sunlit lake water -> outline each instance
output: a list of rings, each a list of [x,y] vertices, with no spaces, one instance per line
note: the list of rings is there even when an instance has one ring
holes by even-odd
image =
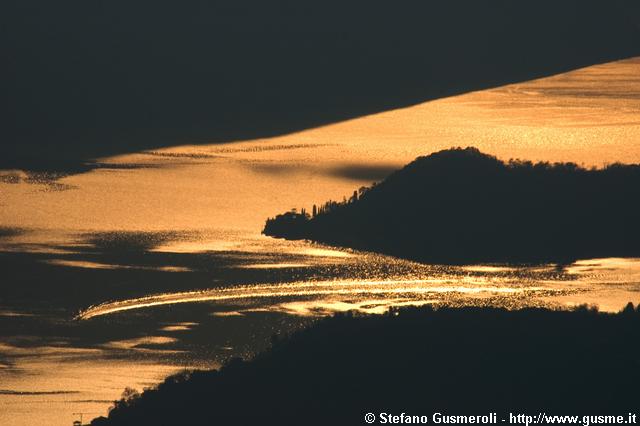
[[[0,171],[0,257],[3,272],[0,311],[0,424],[33,424],[70,425],[75,413],[86,413],[85,419],[103,414],[126,386],[142,389],[183,368],[212,368],[232,356],[247,356],[267,346],[273,334],[286,333],[330,313],[352,309],[378,314],[393,306],[430,304],[564,307],[587,303],[608,311],[618,311],[628,302],[640,303],[640,259],[586,259],[570,265],[542,265],[536,266],[480,265],[457,267],[418,264],[385,256],[262,237],[260,231],[265,218],[293,207],[306,207],[353,193],[354,189],[380,179],[420,155],[455,146],[473,146],[504,159],[515,158],[550,161],[572,161],[589,166],[618,162],[640,162],[640,58],[588,68],[546,79],[445,99],[276,138],[214,145],[181,146],[96,160],[96,168],[89,172],[60,178],[17,171]]]

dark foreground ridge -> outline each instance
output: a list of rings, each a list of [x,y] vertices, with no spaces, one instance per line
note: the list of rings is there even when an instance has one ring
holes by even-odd
[[[441,263],[506,262],[565,262],[581,258],[640,255],[640,165],[613,165],[600,169],[584,169],[572,163],[534,163],[513,160],[506,163],[472,148],[458,148],[438,152],[415,160],[377,185],[354,192],[352,197],[341,202],[328,202],[309,213],[305,211],[286,213],[267,220],[263,234],[291,239],[306,239],[334,245],[378,252],[420,261]]]
[[[356,316],[345,314],[322,320],[312,327],[280,340],[275,339],[272,349],[249,362],[234,360],[218,371],[197,372],[170,377],[157,387],[138,396],[130,392],[110,410],[109,418],[94,419],[92,425],[363,425],[365,413],[404,413],[429,416],[436,412],[451,414],[486,414],[493,411],[508,418],[508,412],[563,414],[626,414],[636,411],[640,386],[638,356],[640,349],[640,309],[630,304],[620,314],[606,314],[584,308],[568,311],[533,309],[511,311],[495,308],[443,308],[436,310],[429,307],[394,310],[383,316]]]
[[[0,4],[2,66],[0,70],[0,112],[0,169],[24,169],[66,172],[89,167],[83,162],[112,155],[174,145],[224,142],[276,135],[409,105],[449,95],[555,74],[584,66],[640,55],[640,6],[636,0],[441,0],[392,2],[385,0],[217,0],[178,2],[169,0],[119,0],[99,1],[3,0]]]

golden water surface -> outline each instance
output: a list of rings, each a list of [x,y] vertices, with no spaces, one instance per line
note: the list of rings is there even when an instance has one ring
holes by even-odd
[[[0,318],[7,327],[0,337],[0,424],[70,424],[77,412],[87,413],[86,418],[103,414],[125,386],[143,388],[182,368],[213,367],[231,355],[249,355],[264,345],[272,333],[295,328],[314,317],[352,309],[375,313],[394,306],[434,303],[518,306],[567,306],[586,303],[598,305],[602,310],[617,311],[628,302],[640,303],[640,261],[633,259],[587,259],[568,266],[513,267],[502,265],[451,267],[423,265],[383,256],[263,237],[259,234],[265,219],[283,211],[341,198],[359,187],[381,179],[418,156],[454,146],[472,146],[503,159],[516,158],[545,161],[571,161],[591,167],[615,162],[640,163],[640,57],[591,67],[548,78],[443,99],[279,137],[222,144],[185,145],[94,160],[97,167],[88,172],[58,178],[13,170],[0,171],[0,226],[7,231],[0,239],[0,251],[27,259],[65,282],[34,272],[40,269],[17,266],[19,285],[56,292],[64,302],[44,304],[34,289],[32,305],[28,300],[0,302]]]

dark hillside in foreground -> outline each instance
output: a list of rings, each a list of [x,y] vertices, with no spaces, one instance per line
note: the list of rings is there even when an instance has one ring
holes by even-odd
[[[273,348],[250,362],[234,361],[219,371],[201,372],[169,378],[155,390],[147,390],[139,397],[118,402],[107,419],[97,419],[91,424],[115,426],[172,425],[363,425],[365,413],[404,413],[429,416],[436,412],[456,415],[497,413],[508,421],[508,412],[535,415],[540,411],[549,414],[590,414],[625,415],[637,411],[640,392],[640,312],[629,305],[621,314],[604,314],[582,308],[572,312],[535,309],[512,311],[492,308],[432,309],[428,307],[397,310],[383,316],[359,317],[341,315],[322,321],[308,329],[275,343]]]
[[[329,202],[310,215],[305,212],[283,214],[267,221],[263,233],[267,235],[292,239],[306,239],[334,245],[379,252],[420,261],[440,263],[507,262],[564,262],[580,258],[640,256],[640,165],[612,165],[602,169],[585,169],[571,163],[555,164],[512,161],[505,163],[474,148],[458,149],[442,151],[419,158],[371,188],[363,188],[349,199],[339,203]]]
[[[84,0],[3,0],[0,4],[2,66],[0,70],[0,110],[4,116],[0,125],[0,169],[22,168],[66,171],[99,157],[173,145],[224,142],[281,134],[456,94],[562,72],[584,66],[640,55],[640,7],[636,0],[441,0],[392,2],[387,0],[209,0],[205,1],[135,0],[88,1]]]

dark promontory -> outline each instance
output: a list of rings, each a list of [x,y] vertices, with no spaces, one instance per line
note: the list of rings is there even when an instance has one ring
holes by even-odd
[[[250,361],[232,360],[223,369],[169,377],[162,384],[139,395],[127,390],[107,416],[92,421],[92,426],[272,425],[276,426],[303,425],[365,425],[365,413],[373,413],[379,421],[382,413],[428,416],[428,424],[433,424],[432,414],[477,415],[495,412],[507,422],[510,412],[537,416],[541,412],[553,415],[582,415],[604,414],[629,416],[636,413],[640,380],[638,357],[640,346],[640,308],[629,304],[621,314],[608,314],[582,308],[570,312],[539,309],[508,310],[492,308],[442,308],[435,310],[430,307],[395,309],[385,315],[369,316],[341,315],[326,319],[289,337],[274,338],[273,348]]]
[[[286,213],[267,220],[263,234],[291,239],[307,239],[328,244],[378,252],[420,261],[444,263],[503,262],[567,262],[581,257],[640,256],[640,165],[615,164],[602,168],[587,169],[572,163],[535,163],[517,160],[503,162],[474,148],[458,148],[438,152],[415,160],[380,183],[354,192],[350,198],[340,202],[330,201],[313,209],[312,214],[303,211]]]

